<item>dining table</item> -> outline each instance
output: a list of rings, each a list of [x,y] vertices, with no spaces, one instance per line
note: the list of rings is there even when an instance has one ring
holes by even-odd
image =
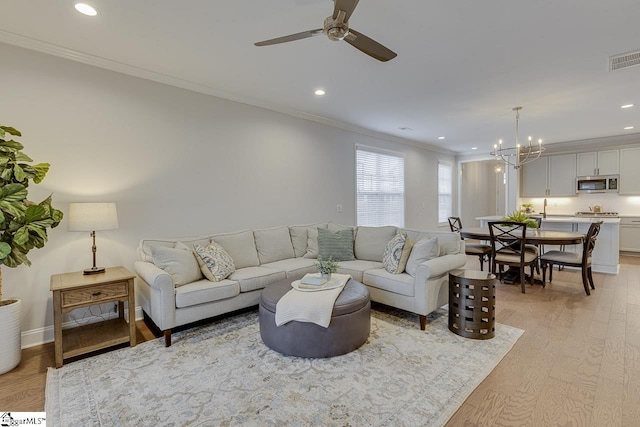
[[[537,229],[528,229],[526,233],[526,243],[537,245],[568,245],[579,244],[583,242],[585,238],[585,234],[576,232],[571,232]],[[490,240],[490,232],[488,227],[471,227],[460,230],[461,237],[470,239],[485,240]]]
[[[526,234],[526,244],[538,245],[542,247],[545,245],[568,245],[581,244],[587,235],[581,233],[538,229],[533,229],[527,229]],[[485,240],[488,241],[491,239],[490,232],[488,227],[472,227],[466,228],[459,231],[462,238],[469,239]],[[510,269],[503,280],[504,283],[514,283],[518,274]],[[542,282],[541,280],[535,279],[536,282]]]

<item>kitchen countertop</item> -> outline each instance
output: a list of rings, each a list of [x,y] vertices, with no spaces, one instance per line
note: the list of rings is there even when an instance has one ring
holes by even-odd
[[[609,217],[604,217],[600,216],[598,217],[578,216],[580,217],[565,215],[549,215],[548,213],[547,218],[542,220],[543,222],[570,223],[591,223],[597,221],[603,221],[604,224],[620,224],[620,218],[618,217],[613,218]],[[484,216],[475,218],[476,220],[483,221],[481,220],[490,221],[497,221],[502,219],[502,216]],[[538,214],[533,214],[530,216],[541,216]]]

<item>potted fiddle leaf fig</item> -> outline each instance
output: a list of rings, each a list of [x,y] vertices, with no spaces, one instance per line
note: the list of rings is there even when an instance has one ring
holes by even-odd
[[[35,248],[42,248],[47,241],[47,229],[56,227],[62,219],[63,213],[51,206],[51,195],[38,204],[28,200],[28,187],[31,181],[36,184],[43,180],[50,167],[48,163],[30,164],[34,161],[22,152],[23,145],[12,138],[22,136],[19,131],[11,127],[0,125],[0,374],[10,371],[19,364],[21,355],[21,300],[13,298],[2,299],[2,266],[13,268],[23,264],[31,265],[26,253]]]

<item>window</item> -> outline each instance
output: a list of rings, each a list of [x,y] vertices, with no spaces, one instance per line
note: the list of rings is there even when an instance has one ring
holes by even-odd
[[[448,222],[448,217],[452,216],[452,194],[453,182],[452,165],[449,163],[439,162],[438,167],[438,223]]]
[[[356,202],[357,218],[357,226],[375,226],[392,225],[404,228],[404,158],[402,154],[372,149],[367,147],[356,146],[356,186],[357,198]]]

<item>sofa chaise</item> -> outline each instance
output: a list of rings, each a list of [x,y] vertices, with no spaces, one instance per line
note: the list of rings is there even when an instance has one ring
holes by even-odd
[[[140,241],[135,269],[138,275],[137,297],[144,312],[164,334],[166,347],[171,345],[171,332],[173,328],[259,304],[261,289],[281,279],[298,280],[308,273],[315,273],[318,253],[318,232],[324,235],[325,231],[337,232],[350,228],[331,223],[288,226],[184,238],[145,239]],[[464,243],[459,234],[448,231],[420,231],[387,226],[383,227],[352,227],[353,260],[339,261],[339,273],[348,274],[368,287],[371,300],[418,314],[421,329],[425,329],[426,315],[448,302],[448,271],[462,267],[466,262]],[[208,246],[212,241],[216,242],[232,260],[234,272],[221,280],[212,281],[202,275],[208,271],[193,248]],[[406,236],[413,244],[404,272],[392,273],[382,264],[389,241],[399,234]],[[427,247],[428,256],[418,249],[421,245]]]

